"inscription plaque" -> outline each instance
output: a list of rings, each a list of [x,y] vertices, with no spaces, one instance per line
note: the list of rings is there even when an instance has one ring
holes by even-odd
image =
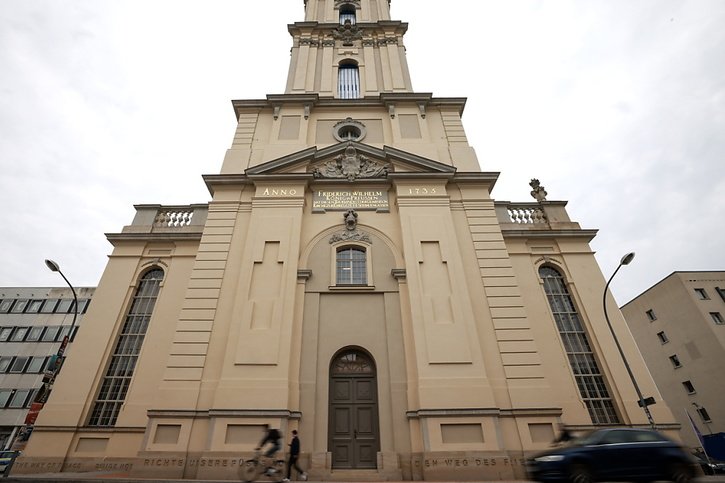
[[[374,210],[386,212],[389,211],[389,207],[388,192],[383,190],[318,190],[313,191],[313,201],[312,210],[318,212],[323,212],[327,210],[336,211],[344,211],[352,209],[359,210]]]

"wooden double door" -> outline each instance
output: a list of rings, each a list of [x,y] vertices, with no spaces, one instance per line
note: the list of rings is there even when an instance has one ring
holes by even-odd
[[[374,366],[370,357],[359,351],[347,351],[338,356],[333,362],[331,369],[330,385],[329,430],[329,447],[332,454],[332,468],[337,469],[368,469],[377,467],[377,454],[379,450],[379,436],[377,386]]]

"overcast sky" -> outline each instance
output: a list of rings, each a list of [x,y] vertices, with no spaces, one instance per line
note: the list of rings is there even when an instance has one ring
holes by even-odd
[[[618,274],[612,288],[620,305],[676,270],[725,270],[725,0],[392,0],[392,17],[410,23],[405,42],[415,90],[440,96],[468,97],[463,123],[483,170],[502,172],[492,196],[497,200],[529,202],[529,179],[539,178],[553,200],[568,200],[569,215],[583,227],[600,229],[592,244],[605,276],[611,274],[623,254],[635,250],[637,259]],[[303,0],[250,1],[246,0],[0,0],[0,203],[4,214],[0,230],[0,286],[61,286],[63,281],[44,266],[43,259],[54,258],[75,286],[96,286],[112,248],[103,233],[118,232],[133,220],[135,203],[186,204],[210,201],[201,175],[218,173],[236,126],[230,99],[253,99],[284,91],[291,41],[286,25],[303,19]]]

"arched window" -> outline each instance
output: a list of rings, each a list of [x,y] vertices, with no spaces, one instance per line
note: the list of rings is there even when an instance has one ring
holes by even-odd
[[[135,369],[136,364],[160,288],[164,273],[161,269],[152,269],[143,275],[129,307],[123,326],[119,335],[105,376],[103,380],[89,420],[89,426],[114,426],[123,404]]]
[[[340,7],[340,24],[344,25],[348,22],[354,25],[356,22],[356,10],[354,5],[346,4],[341,6]]]
[[[367,265],[366,250],[361,247],[342,247],[337,250],[336,257],[336,281],[337,285],[367,285]]]
[[[544,265],[539,271],[550,306],[582,399],[588,410],[593,423],[597,425],[612,424],[618,424],[619,420],[607,387],[604,377],[599,368],[585,329],[582,323],[576,307],[562,275],[555,269]]]
[[[351,63],[348,63],[339,65],[339,78],[338,87],[339,97],[342,99],[354,99],[360,97],[360,79],[358,65]]]

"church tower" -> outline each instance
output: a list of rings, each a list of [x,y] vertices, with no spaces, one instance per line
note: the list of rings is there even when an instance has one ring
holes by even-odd
[[[316,480],[522,479],[524,456],[548,448],[562,424],[572,431],[584,431],[605,425],[648,425],[600,308],[605,282],[589,244],[596,232],[570,220],[563,201],[547,201],[544,189],[532,180],[534,202],[494,201],[491,195],[499,173],[483,172],[461,124],[466,98],[442,98],[413,90],[404,47],[407,24],[390,18],[389,0],[306,0],[304,20],[288,26],[293,46],[285,92],[261,99],[232,101],[238,127],[219,174],[203,176],[211,194],[210,203],[178,206],[137,205],[133,223],[108,237],[114,248],[91,305],[46,407],[41,411],[23,457],[15,464],[18,472],[119,470],[136,477],[236,479],[268,427],[279,428],[287,441],[293,428],[300,432],[303,468]],[[660,403],[650,409],[660,429],[675,431],[672,415],[661,399],[618,310],[611,319],[642,390]]]

